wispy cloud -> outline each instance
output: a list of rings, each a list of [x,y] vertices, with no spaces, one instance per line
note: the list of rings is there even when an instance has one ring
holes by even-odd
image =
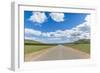
[[[88,26],[90,26],[91,15],[87,15],[85,18],[86,21]]]
[[[25,28],[25,35],[31,35],[40,36],[42,34],[41,31],[38,31],[33,29]]]

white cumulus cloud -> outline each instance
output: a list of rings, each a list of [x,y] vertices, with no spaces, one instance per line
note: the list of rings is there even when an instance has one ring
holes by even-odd
[[[86,21],[85,23],[78,25],[75,27],[71,29],[62,30],[58,30],[54,32],[47,32],[42,34],[42,36],[49,37],[53,38],[52,37],[59,39],[64,38],[65,38],[65,37],[71,40],[85,39],[90,39],[90,27],[86,25]],[[58,38],[59,37],[61,38]]]
[[[57,22],[61,22],[64,21],[64,13],[51,13],[49,14],[53,20]]]
[[[58,30],[53,32],[42,32],[38,30],[30,29],[25,29],[25,32],[26,36],[25,34],[26,39],[30,39],[37,40],[43,42],[49,43],[53,43],[56,42],[54,43],[63,42],[71,42],[81,39],[90,39],[90,32],[86,31],[88,30],[84,30],[82,29],[87,29],[87,26],[85,24],[81,24],[71,29],[62,30]],[[39,35],[39,39],[38,37]]]
[[[30,16],[29,20],[33,22],[42,23],[46,21],[47,17],[44,12],[33,12],[32,16]]]

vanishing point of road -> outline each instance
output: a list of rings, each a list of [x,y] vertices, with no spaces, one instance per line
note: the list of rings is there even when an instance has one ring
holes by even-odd
[[[41,61],[54,60],[65,60],[78,59],[85,59],[89,58],[89,55],[83,52],[73,49],[69,47],[66,47],[62,45],[60,45],[50,48],[36,56],[35,55],[32,59],[31,57],[31,61]]]

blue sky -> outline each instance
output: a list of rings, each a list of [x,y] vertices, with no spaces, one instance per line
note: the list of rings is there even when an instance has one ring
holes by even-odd
[[[25,39],[29,38],[28,39],[30,38],[31,40],[35,40],[48,43],[65,42],[71,42],[79,39],[80,36],[80,39],[89,37],[90,29],[90,24],[89,22],[90,14],[86,13],[63,13],[55,12],[57,13],[53,12],[40,12],[28,11],[24,11],[24,23],[25,33],[25,37],[28,37]],[[77,37],[75,36],[73,37],[72,35],[76,33],[80,34],[78,35],[77,36],[78,38],[74,38]],[[82,35],[83,33],[84,35],[84,36]],[[57,38],[54,38],[55,37]],[[49,39],[50,38],[52,39]]]

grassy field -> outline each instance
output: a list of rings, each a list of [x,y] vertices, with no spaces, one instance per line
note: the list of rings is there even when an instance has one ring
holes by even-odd
[[[24,51],[25,55],[26,54],[38,51],[52,47],[53,46],[49,46],[47,45],[48,46],[44,45],[40,46],[42,45],[38,46],[40,45],[36,46],[38,45],[25,45],[24,48],[25,46]]]
[[[24,43],[24,54],[28,54],[34,52],[32,53],[45,49],[47,49],[51,47],[56,46],[51,44],[52,45],[49,44],[45,44],[35,41],[29,40],[25,40]]]
[[[44,44],[45,43],[37,42],[38,41],[26,40],[24,41],[24,46],[25,48],[24,48],[24,52],[26,54],[42,50],[44,49],[47,49],[51,47],[53,47],[56,46],[57,44]],[[90,45],[89,42],[87,40],[79,40],[80,41],[74,42],[74,43],[70,43],[70,44],[64,44],[64,46],[68,46],[74,48],[74,49],[78,49],[78,50],[85,52],[89,54],[90,53]],[[85,41],[83,42],[83,41]],[[85,42],[85,43],[84,43]]]
[[[81,51],[85,52],[89,54],[90,52],[90,44],[89,43],[87,44],[68,44],[64,46],[68,46],[73,48],[76,49],[77,49]]]

